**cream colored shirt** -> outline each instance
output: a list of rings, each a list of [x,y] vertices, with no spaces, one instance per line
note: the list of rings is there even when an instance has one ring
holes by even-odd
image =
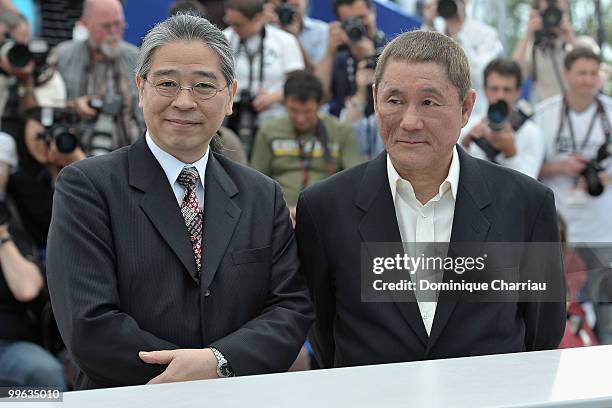
[[[423,242],[450,242],[459,178],[460,168],[457,148],[454,146],[452,159],[448,175],[439,188],[438,194],[431,199],[424,205],[419,202],[409,181],[402,179],[394,167],[388,155],[387,157],[387,173],[402,242],[406,243]],[[427,333],[430,334],[434,319],[437,302],[417,302]]]

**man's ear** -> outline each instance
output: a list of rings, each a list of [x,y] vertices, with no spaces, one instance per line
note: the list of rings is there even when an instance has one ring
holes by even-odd
[[[462,127],[466,126],[470,117],[475,103],[476,97],[476,93],[474,89],[470,89],[466,94],[462,102]]]
[[[374,110],[376,113],[377,109],[377,91],[376,84],[373,84],[372,87],[373,104]]]
[[[138,74],[136,74],[135,77],[135,82],[138,90],[139,98],[139,107],[143,108],[142,107],[142,103],[144,96],[143,94],[144,90],[144,81],[142,77]]]
[[[237,90],[237,82],[235,79],[230,86],[228,86],[229,93],[229,97],[226,108],[226,116],[232,115],[233,111],[233,101],[235,97]]]

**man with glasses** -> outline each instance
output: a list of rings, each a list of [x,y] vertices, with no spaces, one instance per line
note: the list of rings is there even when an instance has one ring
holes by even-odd
[[[138,106],[138,94],[133,79],[133,70],[137,54],[137,48],[123,40],[125,24],[123,8],[119,0],[85,0],[80,22],[87,29],[88,39],[63,42],[54,49],[51,58],[57,65],[58,70],[66,82],[68,105],[78,113],[87,131],[82,134],[81,142],[86,151],[91,155],[107,152],[132,143],[141,136],[144,129],[142,114]]]
[[[130,146],[65,168],[58,177],[48,243],[48,281],[54,311],[62,337],[81,370],[77,383],[79,389],[194,380],[286,371],[296,358],[313,318],[306,286],[298,271],[297,251],[288,210],[279,184],[255,171],[208,150],[224,118],[231,113],[237,86],[231,49],[222,32],[203,18],[181,13],[155,26],[144,38],[136,64],[136,81],[147,130],[145,136]]]

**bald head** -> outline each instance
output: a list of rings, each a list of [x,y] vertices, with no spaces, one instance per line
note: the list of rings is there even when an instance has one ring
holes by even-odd
[[[116,57],[118,52],[118,46],[123,37],[125,25],[124,13],[122,4],[117,0],[85,0],[82,11],[81,22],[87,29],[89,33],[89,45],[96,51],[111,59]]]

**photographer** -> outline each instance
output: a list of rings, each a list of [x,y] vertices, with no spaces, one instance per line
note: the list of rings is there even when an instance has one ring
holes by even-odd
[[[335,15],[338,21],[329,24],[328,42],[324,57],[316,69],[316,74],[322,83],[325,95],[331,97],[329,104],[329,112],[333,115],[338,116],[344,107],[346,99],[357,91],[356,76],[358,62],[375,53],[376,49],[383,47],[386,42],[384,32],[377,30],[375,8],[372,0],[333,0],[333,6]]]
[[[238,88],[234,103],[233,114],[228,118],[227,126],[239,135],[249,155],[257,128],[268,120],[284,115],[286,111],[282,105],[283,95],[282,89],[286,74],[294,70],[304,68],[304,62],[297,39],[292,35],[272,25],[265,23],[263,11],[263,0],[230,0],[225,3],[226,7],[226,20],[230,26],[224,32],[234,53]]]
[[[136,62],[137,48],[123,40],[125,25],[123,8],[119,0],[85,0],[80,22],[88,31],[88,40],[74,40],[61,43],[52,51],[51,60],[57,63],[57,68],[66,82],[68,102],[68,106],[78,113],[83,123],[90,127],[92,134],[92,150],[87,146],[87,154],[94,155],[105,153],[130,144],[144,133],[144,123],[141,110],[138,105],[138,95],[134,80],[133,68]]]
[[[535,94],[534,100],[541,101],[564,92],[565,86],[562,75],[563,61],[568,49],[577,46],[568,13],[568,4],[566,0],[534,0],[530,13],[525,36],[516,47],[513,58],[521,64],[525,73],[531,77]]]
[[[495,59],[488,64],[484,72],[484,79],[485,95],[489,105],[487,116],[481,117],[476,116],[470,122],[476,125],[465,128],[461,143],[469,152],[473,156],[494,162],[503,166],[511,168],[537,179],[541,167],[544,154],[544,141],[540,130],[529,118],[532,114],[532,110],[525,100],[519,100],[521,92],[522,78],[521,69],[517,62],[510,59]]]
[[[310,18],[307,14],[308,0],[283,0],[281,1],[270,1],[267,5],[272,6],[274,12],[272,16],[274,23],[284,30],[296,36],[305,54],[305,60],[312,64],[320,63],[326,50],[322,45],[327,44],[328,32],[328,24],[320,20]]]
[[[424,29],[435,30],[442,32],[454,39],[460,44],[467,56],[470,66],[470,74],[472,86],[478,93],[472,115],[478,115],[486,113],[486,104],[484,96],[484,89],[482,80],[484,69],[489,62],[503,54],[503,48],[496,29],[481,22],[475,20],[466,15],[466,0],[429,0],[425,6],[423,15],[424,21]]]
[[[39,40],[33,40],[29,24],[23,15],[4,12],[0,17],[0,26],[5,28],[5,36],[0,47],[0,106],[1,126],[2,130],[12,135],[18,135],[23,129],[24,124],[22,114],[25,110],[42,103],[63,106],[66,100],[66,92],[64,80],[55,69],[47,64],[48,47],[45,41]]]
[[[374,72],[376,65],[377,55],[372,55],[359,62],[356,75],[357,92],[347,101],[345,112],[344,119],[348,124],[352,125],[358,143],[359,153],[368,159],[372,159],[385,149],[378,130],[376,119],[374,112],[374,104],[372,90],[372,86],[374,82]]]
[[[612,170],[609,163],[612,114],[612,103],[609,98],[597,93],[601,86],[601,78],[599,74],[601,58],[589,48],[576,48],[567,54],[564,61],[563,77],[567,85],[567,93],[549,99],[541,103],[536,110],[535,121],[542,130],[546,144],[545,160],[540,175],[542,182],[554,190],[558,211],[568,223],[568,243],[612,242],[612,218],[609,214],[612,203],[612,193],[608,181]]]

